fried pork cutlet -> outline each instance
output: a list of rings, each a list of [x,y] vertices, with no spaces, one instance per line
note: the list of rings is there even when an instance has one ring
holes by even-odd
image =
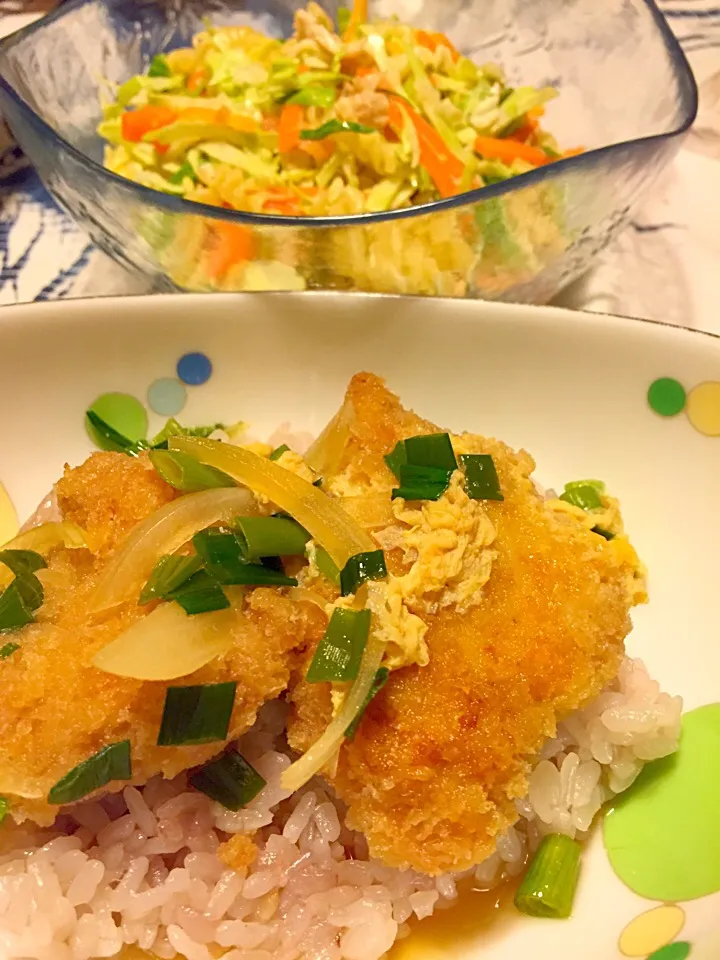
[[[483,532],[486,581],[462,601],[444,605],[444,599],[463,596],[462,578],[474,575],[472,565],[455,569],[446,589],[412,601],[429,627],[425,639],[430,661],[396,670],[369,706],[353,741],[341,749],[332,784],[349,807],[349,824],[367,835],[371,854],[394,866],[411,866],[431,875],[466,868],[493,853],[496,835],[518,819],[513,800],[526,794],[531,760],[564,716],[590,702],[617,673],[630,626],[629,608],[643,596],[637,557],[622,535],[610,542],[547,505],[529,479],[535,464],[527,453],[514,451],[494,439],[465,435],[451,438],[456,452],[490,453],[493,458],[505,500],[483,502],[474,528],[460,528],[470,506],[458,504],[456,548],[469,553],[473,536]],[[439,429],[405,410],[377,377],[362,373],[352,380],[344,407],[350,433],[338,471],[325,477],[325,488],[356,497],[368,493],[389,499],[395,481],[383,458],[399,440]],[[422,506],[427,523],[410,528],[412,548],[402,547],[402,521],[373,533],[386,552],[389,569],[411,587],[413,563],[424,563],[434,577],[451,552],[452,535],[433,552],[433,503]],[[305,751],[333,716],[329,686],[299,681],[291,695],[295,709],[288,731],[291,745]],[[408,507],[396,500],[396,518]],[[487,535],[487,520],[493,525],[494,537]]]
[[[169,778],[216,755],[223,744],[161,748],[156,744],[168,683],[131,680],[105,673],[91,666],[92,655],[148,612],[133,599],[98,620],[89,615],[89,599],[100,575],[125,535],[139,522],[176,496],[145,460],[112,453],[96,453],[78,468],[68,469],[56,489],[62,516],[84,528],[90,549],[55,548],[48,557],[48,570],[37,571],[45,590],[45,601],[34,622],[11,635],[20,648],[2,663],[2,696],[0,700],[0,793],[9,799],[11,812],[19,820],[28,817],[43,825],[52,822],[58,810],[45,801],[51,787],[66,773],[106,745],[127,739],[131,740],[133,783],[142,783],[158,772]],[[172,686],[238,681],[228,740],[237,738],[253,724],[260,705],[284,691],[293,665],[308,643],[317,641],[326,623],[323,613],[311,604],[294,603],[274,589],[260,588],[250,591],[242,613],[228,611],[228,625],[234,641],[230,651]],[[120,790],[127,784],[122,781],[104,789]]]

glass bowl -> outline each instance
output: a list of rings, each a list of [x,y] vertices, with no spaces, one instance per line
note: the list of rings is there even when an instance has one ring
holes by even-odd
[[[246,214],[182,200],[125,180],[102,168],[102,143],[94,131],[101,117],[100,92],[105,80],[119,83],[144,70],[155,53],[187,44],[205,24],[249,24],[274,36],[288,36],[298,3],[291,0],[76,0],[0,43],[0,108],[49,190],[105,252],[152,280],[156,290],[352,289],[379,292],[476,297],[542,303],[583,272],[626,223],[653,182],[675,154],[697,111],[697,86],[682,51],[652,0],[379,0],[370,6],[372,17],[396,16],[419,27],[445,32],[460,51],[480,63],[491,59],[504,67],[510,83],[558,86],[561,96],[548,107],[545,124],[564,146],[584,145],[586,152],[459,196],[404,210],[333,218],[304,218]],[[339,4],[322,0],[321,5],[334,18]]]

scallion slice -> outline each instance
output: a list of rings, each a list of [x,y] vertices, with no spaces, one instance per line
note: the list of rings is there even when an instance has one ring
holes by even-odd
[[[160,729],[157,742],[158,746],[193,745],[204,744],[216,741],[223,741],[227,738],[237,685],[234,681],[222,683],[193,686],[168,687]]]
[[[315,106],[327,109],[333,105],[336,99],[337,94],[334,88],[320,85],[321,84],[309,84],[289,96],[286,102],[293,104],[298,104],[306,106]]]
[[[465,472],[465,489],[469,498],[477,500],[488,500],[503,501],[504,497],[501,491],[496,469],[492,456],[488,454],[469,454],[460,456],[460,460]]]
[[[340,570],[325,549],[317,544],[315,551],[315,561],[318,569],[321,574],[332,583],[340,585]]]
[[[202,560],[197,556],[173,556],[162,557],[157,563],[140,595],[139,604],[143,605],[158,599],[169,599],[173,594],[180,587],[202,568]]]
[[[41,606],[44,596],[42,584],[33,574],[23,577],[16,577],[0,595],[0,633],[10,630],[18,629],[34,621],[33,613]]]
[[[86,419],[89,426],[89,433],[96,444],[100,449],[117,452],[122,452],[135,457],[143,450],[148,449],[149,445],[146,441],[142,440],[133,441],[116,430],[91,409],[86,411]]]
[[[434,467],[425,467],[408,463],[400,467],[400,487],[392,490],[391,499],[401,498],[408,500],[438,500],[448,487],[452,475],[452,471]]]
[[[615,538],[615,534],[612,532],[606,529],[596,525],[591,531],[601,536],[605,539],[609,541]]]
[[[196,492],[202,490],[236,486],[235,482],[225,474],[214,468],[200,463],[195,459],[183,453],[161,449],[152,449],[149,454],[150,459],[158,474],[168,483],[175,488],[183,492]]]
[[[230,608],[230,602],[218,582],[205,570],[200,570],[174,590],[168,598],[178,603],[189,616]]]
[[[405,450],[408,464],[424,467],[430,467],[452,472],[457,468],[457,463],[448,432],[439,434],[422,435],[411,437],[405,440]]]
[[[268,456],[268,459],[272,461],[278,461],[285,452],[289,452],[291,450],[287,444],[282,444],[274,449]]]
[[[171,71],[166,57],[162,54],[157,54],[152,59],[148,71],[148,77],[171,77]]]
[[[234,520],[233,527],[246,559],[254,560],[270,556],[301,556],[305,554],[306,543],[310,538],[308,533],[292,519],[276,516],[274,517],[239,517]]]
[[[282,570],[278,571],[268,566],[249,562],[244,555],[242,546],[235,534],[209,529],[198,533],[193,538],[193,544],[207,571],[219,583],[227,585],[236,585],[297,586],[297,580],[286,576]]]
[[[581,847],[578,842],[565,835],[559,834],[550,834],[544,838],[531,863],[515,896],[514,903],[519,912],[529,916],[553,918],[567,918],[571,915],[573,902],[578,881]]]
[[[388,576],[383,550],[378,550],[356,554],[348,560],[340,575],[341,594],[345,596],[356,593],[361,584],[369,580],[381,580]]]
[[[21,648],[19,644],[12,642],[8,642],[0,648],[0,661],[7,659],[12,653]]]
[[[39,554],[34,551],[18,549],[5,549],[0,552],[0,562],[6,566],[14,573],[16,577],[26,577],[32,574],[39,569],[43,569],[47,567],[45,559]]]
[[[603,509],[603,505],[600,492],[594,482],[577,481],[565,485],[565,490],[559,499],[585,511],[590,512]]]
[[[376,128],[350,121],[342,121],[332,118],[316,128],[302,130],[299,137],[303,140],[320,140],[334,134],[346,132],[361,133],[376,133]]]
[[[74,802],[116,780],[130,780],[132,776],[130,740],[126,740],[106,746],[71,770],[53,786],[48,795],[48,803],[62,805]]]
[[[369,704],[376,695],[385,685],[389,677],[389,670],[382,666],[376,673],[373,683],[366,697],[361,710],[345,731],[345,737],[350,740],[354,737],[364,714]]]
[[[201,769],[190,777],[191,785],[223,806],[233,811],[239,810],[253,799],[267,785],[264,779],[237,751],[230,751]]]
[[[399,482],[401,478],[400,470],[402,466],[406,465],[408,461],[405,445],[405,441],[400,440],[390,453],[384,456],[384,460],[389,468],[395,476]]]
[[[354,680],[357,676],[370,629],[370,611],[335,608],[325,633],[316,650],[305,679],[310,683],[323,682],[342,682]]]
[[[0,825],[7,815],[10,808],[10,804],[7,798],[0,796]]]
[[[184,180],[188,178],[194,181],[198,180],[194,169],[188,161],[185,161],[179,169],[168,178],[171,184],[183,184]],[[167,437],[158,444],[153,441],[153,447],[163,448],[167,448]],[[205,433],[205,436],[210,435]]]
[[[162,430],[151,441],[152,449],[167,449],[169,437],[177,436],[208,438],[214,431],[226,429],[226,424],[217,423],[204,426],[186,427],[181,424],[174,418],[169,418]],[[185,176],[195,177],[191,166],[186,162],[174,176],[170,178],[172,182],[181,182]],[[189,166],[189,172],[185,171]],[[174,177],[180,177],[177,181]]]

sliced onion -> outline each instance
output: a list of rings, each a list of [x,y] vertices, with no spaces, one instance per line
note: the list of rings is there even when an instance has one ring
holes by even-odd
[[[47,555],[52,548],[62,545],[71,549],[78,549],[87,547],[86,534],[80,527],[69,521],[53,521],[32,528],[18,535],[13,539],[1,547],[5,549],[30,550],[43,556]],[[12,581],[14,575],[8,568],[0,564],[0,590]]]
[[[388,494],[379,494],[375,495],[346,497],[340,499],[343,509],[362,527],[369,529],[388,526],[395,523],[396,519],[392,509],[392,502]]]
[[[290,515],[310,533],[311,537],[323,546],[341,570],[354,554],[376,549],[374,542],[364,530],[343,510],[341,505],[307,481],[276,463],[242,448],[198,438],[171,437],[169,447],[192,456],[200,462],[215,467],[255,492],[263,495]]]
[[[355,415],[354,407],[350,400],[346,399],[339,411],[330,421],[306,452],[304,459],[315,472],[321,475],[332,475],[337,471],[348,443],[350,435],[350,428]]]
[[[201,530],[217,522],[228,521],[240,513],[256,512],[255,500],[247,489],[223,488],[184,495],[161,508],[132,530],[107,567],[96,589],[91,608],[96,612],[108,609],[138,594],[159,558],[164,555],[174,553]]]
[[[232,631],[238,621],[238,600],[243,591],[229,591],[228,596],[233,595],[234,605],[226,609],[190,616],[175,602],[163,603],[96,654],[92,662],[95,667],[107,673],[143,681],[168,681],[187,676],[228,651],[232,645]]]

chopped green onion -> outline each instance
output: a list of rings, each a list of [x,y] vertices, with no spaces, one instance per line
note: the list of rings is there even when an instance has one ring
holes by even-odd
[[[159,54],[153,57],[148,70],[148,77],[171,77],[171,71],[165,55]]]
[[[319,140],[331,135],[344,132],[365,133],[373,133],[377,132],[375,128],[350,121],[340,121],[334,118],[327,121],[317,128],[301,130],[300,138],[304,140]]]
[[[9,642],[0,648],[0,661],[7,659],[10,655],[20,648],[19,644],[13,642]]]
[[[384,457],[386,464],[399,482],[401,478],[400,473],[401,467],[408,463],[407,454],[405,446],[405,442],[401,440],[396,445],[392,451]]]
[[[268,456],[268,459],[272,461],[278,461],[283,454],[290,451],[290,447],[286,444],[282,444],[274,449]]]
[[[32,574],[39,569],[47,568],[47,564],[44,558],[39,554],[30,550],[8,549],[0,551],[0,562],[6,566],[14,573],[16,577],[26,577]]]
[[[480,500],[491,500],[500,501],[504,499],[500,486],[494,462],[490,454],[470,454],[468,455],[460,455],[460,460],[465,472],[465,489],[467,494],[471,499]]]
[[[223,741],[227,738],[235,697],[237,684],[233,682],[193,686],[168,687],[165,702],[160,731],[157,742],[158,746],[191,745],[204,744],[216,741]]]
[[[264,779],[237,751],[230,751],[201,769],[190,777],[191,785],[223,806],[233,811],[239,810],[257,796],[266,784]]]
[[[565,492],[558,498],[585,511],[592,511],[602,509],[603,505],[600,494],[597,489],[592,483],[580,482],[576,482],[565,486]]]
[[[190,179],[194,181],[197,179],[194,169],[188,161],[185,161],[179,169],[173,174],[169,178],[170,183],[179,185],[183,183],[185,179]],[[167,438],[159,443],[167,445]],[[152,446],[156,446],[155,441]],[[203,436],[203,434],[195,434],[198,435]],[[211,429],[209,432],[213,432]],[[206,436],[210,434],[204,434]]]
[[[313,481],[312,485],[316,487],[321,488],[323,483],[323,479],[324,478],[320,477]]]
[[[314,84],[308,84],[290,96],[286,102],[293,104],[298,104],[306,106],[315,106],[327,109],[335,103],[336,97],[336,90],[331,87]]]
[[[174,418],[169,418],[162,429],[151,442],[153,449],[167,449],[169,437],[176,436],[208,438],[214,431],[225,429],[225,424],[217,423],[205,426],[185,427]],[[188,164],[186,163],[173,177],[179,177],[178,183],[183,181],[180,175]],[[190,173],[184,175],[195,176],[190,166]],[[171,182],[175,182],[171,177]]]
[[[149,454],[150,459],[158,474],[168,483],[175,488],[184,492],[195,492],[208,489],[236,486],[235,482],[225,474],[214,468],[200,463],[189,455],[174,451],[159,449],[152,449]]]
[[[376,695],[385,685],[389,677],[389,669],[382,667],[377,671],[372,685],[358,714],[345,730],[344,736],[348,739],[352,739],[355,735],[365,712],[369,704]]]
[[[33,574],[26,577],[16,577],[0,595],[0,632],[17,629],[34,621],[33,612],[41,606],[44,596],[42,584]]]
[[[10,804],[7,798],[0,796],[0,825],[7,815],[10,808]]]
[[[351,16],[351,10],[341,5],[337,10],[337,17],[338,33],[341,37],[345,32],[350,24]]]
[[[309,535],[303,528],[292,519],[281,517],[238,517],[233,522],[233,527],[246,559],[253,560],[269,556],[279,556],[304,555]]]
[[[147,449],[149,445],[143,440],[133,441],[116,430],[92,410],[90,409],[85,412],[89,432],[96,445],[101,449],[114,452],[122,452],[135,457],[143,450]]]
[[[297,586],[297,580],[286,576],[282,570],[278,571],[262,564],[251,563],[246,559],[240,542],[235,534],[209,529],[198,533],[193,538],[193,544],[197,552],[202,559],[206,569],[219,584],[234,585]]]
[[[325,633],[316,650],[305,679],[310,683],[331,681],[338,682],[354,680],[357,676],[368,637],[370,625],[370,611],[335,608]]]
[[[202,568],[202,560],[197,556],[164,556],[157,563],[140,595],[139,604],[143,605],[157,599],[170,599],[174,592],[179,588]]]
[[[321,574],[332,583],[340,585],[340,570],[325,549],[317,544],[315,551],[315,561],[318,569]]]
[[[388,576],[383,550],[378,550],[360,553],[353,556],[348,560],[341,572],[340,577],[341,592],[343,596],[356,593],[361,584],[369,580],[381,580]]]
[[[592,532],[596,533],[604,538],[609,541],[615,538],[615,534],[608,530],[599,526],[592,527]]]
[[[52,787],[47,798],[50,804],[62,805],[72,803],[105,786],[113,780],[130,780],[132,776],[130,741],[125,740],[106,746],[71,770]]]
[[[587,486],[593,487],[597,492],[601,494],[605,492],[606,486],[605,482],[597,479],[583,479],[585,480],[572,481],[565,484],[565,491],[571,491],[578,488],[583,488]]]
[[[180,587],[173,591],[169,598],[178,603],[188,615],[195,615],[230,608],[230,602],[218,582],[206,570],[201,570],[196,573]]]
[[[544,838],[529,867],[515,896],[514,903],[519,912],[528,916],[554,918],[568,918],[571,914],[573,902],[578,880],[581,848],[580,844],[566,835],[558,834],[550,834]]]
[[[424,467],[430,467],[452,472],[457,468],[457,462],[448,433],[439,433],[428,435],[421,435],[408,438],[405,442],[405,449],[408,464]]]
[[[400,487],[392,490],[391,499],[400,497],[406,500],[438,500],[448,487],[452,473],[452,471],[434,467],[424,467],[408,463],[400,467]]]

